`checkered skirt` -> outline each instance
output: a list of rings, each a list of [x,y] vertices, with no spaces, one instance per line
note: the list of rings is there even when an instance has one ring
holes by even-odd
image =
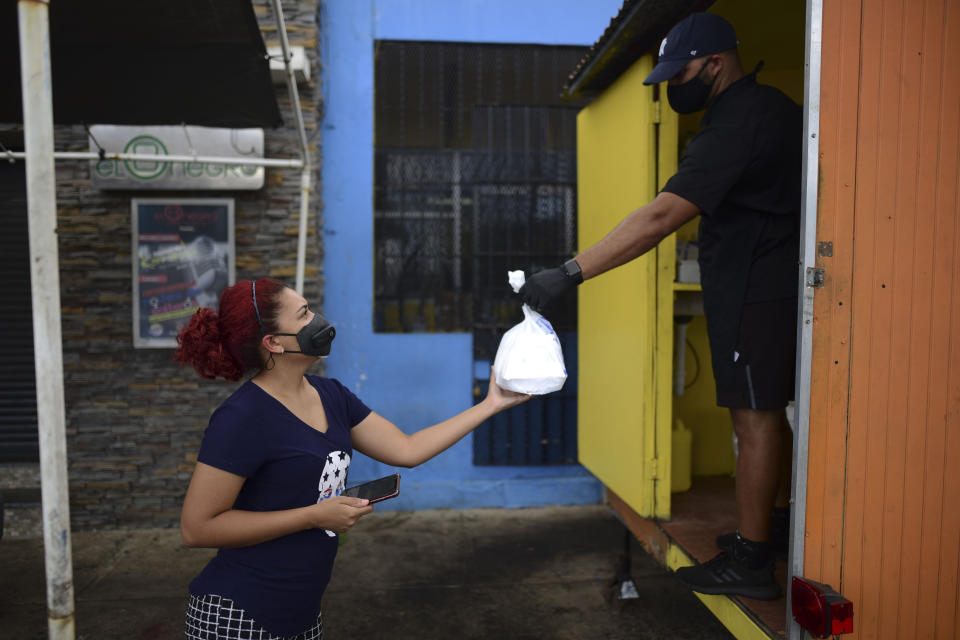
[[[282,637],[271,634],[265,630],[242,609],[237,606],[232,600],[211,594],[199,596],[191,595],[185,617],[185,640],[322,640],[322,621],[319,615],[314,625],[296,636]]]

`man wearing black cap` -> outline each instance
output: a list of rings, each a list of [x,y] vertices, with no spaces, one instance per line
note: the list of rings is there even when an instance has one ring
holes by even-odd
[[[696,12],[677,24],[662,42],[657,65],[644,82],[650,84],[668,81],[667,98],[672,108],[682,114],[706,109],[701,130],[686,148],[677,170],[654,200],[631,213],[603,239],[559,267],[534,273],[519,292],[526,304],[542,310],[580,283],[641,256],[686,222],[699,215],[699,257],[703,295],[719,405],[730,408],[739,447],[736,487],[739,530],[716,539],[723,552],[708,562],[676,571],[681,581],[696,592],[776,599],[781,592],[774,578],[774,555],[786,554],[792,436],[784,410],[794,391],[799,249],[799,210],[801,199],[802,109],[777,89],[755,83],[756,71],[744,75],[736,48],[738,43],[732,26],[716,14]]]

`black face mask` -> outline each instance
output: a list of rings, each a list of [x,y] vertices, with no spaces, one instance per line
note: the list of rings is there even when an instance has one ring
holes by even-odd
[[[295,336],[301,351],[285,351],[289,353],[300,353],[312,356],[329,356],[332,342],[336,333],[334,328],[328,323],[324,317],[315,313],[310,322],[302,328],[296,334],[290,333],[274,333],[275,336]]]
[[[709,95],[716,80],[716,74],[709,85],[702,80],[700,76],[710,60],[708,59],[695,76],[685,83],[677,85],[667,85],[667,96],[670,106],[677,112],[681,114],[693,113],[702,109],[706,106]]]

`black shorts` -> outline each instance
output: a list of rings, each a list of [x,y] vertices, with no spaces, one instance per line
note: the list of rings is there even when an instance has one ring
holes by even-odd
[[[784,408],[794,397],[797,329],[797,299],[789,299],[745,304],[742,310],[737,345],[733,354],[733,366],[714,367],[716,379],[717,404],[724,407],[769,410]],[[720,354],[712,353],[714,359]]]

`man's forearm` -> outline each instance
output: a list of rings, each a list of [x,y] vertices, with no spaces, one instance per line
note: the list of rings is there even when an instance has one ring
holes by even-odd
[[[576,261],[580,268],[580,274],[566,266],[544,269],[531,275],[519,292],[523,301],[534,309],[543,312],[550,307],[553,303],[586,279],[591,278],[628,262],[642,255],[657,245],[662,239],[699,214],[699,208],[689,201],[672,193],[662,192],[649,204],[631,213],[600,241],[577,255]]]
[[[626,263],[642,255],[654,247],[665,237],[693,215],[687,217],[677,212],[671,212],[671,202],[669,198],[658,197],[648,204],[632,212],[601,240],[578,255],[576,259],[580,265],[584,279],[589,279]],[[673,225],[678,218],[683,218],[683,222]]]

